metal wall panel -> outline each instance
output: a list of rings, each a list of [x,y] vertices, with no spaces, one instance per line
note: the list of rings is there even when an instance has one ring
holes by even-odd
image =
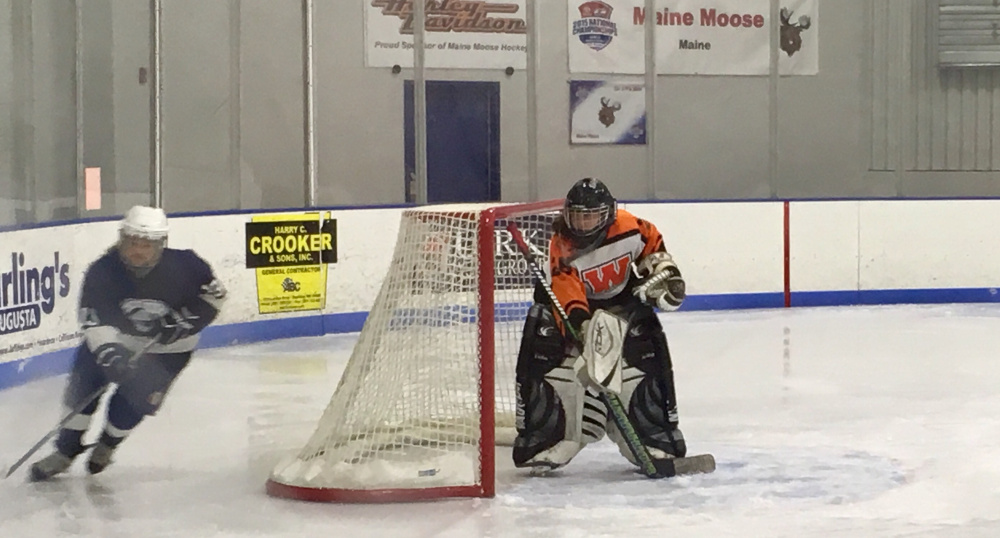
[[[891,59],[886,47],[888,40],[883,37],[887,35],[889,25],[888,2],[872,4],[872,38],[870,51],[872,68],[871,81],[872,99],[871,104],[871,152],[870,169],[879,171],[892,170],[889,160],[888,143],[890,138],[889,113],[891,106],[891,101],[889,96],[887,79]]]
[[[913,157],[906,160],[908,169],[918,171],[999,171],[998,130],[1000,126],[995,117],[1000,105],[1000,68],[982,67],[974,69],[940,69],[934,54],[938,20],[933,3],[924,3],[917,6],[913,19],[914,54],[912,66],[915,100],[913,113],[907,116],[914,118],[913,128],[908,130],[915,138]],[[955,8],[963,2],[941,0],[941,9],[948,7]]]
[[[898,171],[897,161],[905,171],[996,171],[1000,169],[1000,67],[980,67],[973,69],[939,68],[937,61],[937,6],[933,3],[895,3],[890,0],[872,4],[872,54],[871,171]]]
[[[1000,65],[1000,3],[994,0],[940,0],[936,14],[938,22],[936,36],[938,47],[937,58],[941,66],[965,66]]]

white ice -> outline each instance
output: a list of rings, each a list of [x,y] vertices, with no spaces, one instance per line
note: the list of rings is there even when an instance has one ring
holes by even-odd
[[[302,441],[324,407],[347,360],[356,334],[199,351],[158,415],[146,421],[120,449],[115,464],[101,475],[88,477],[79,461],[64,478],[45,484],[27,484],[23,469],[0,484],[0,537],[350,537],[696,537],[1000,537],[1000,305],[941,305],[664,314],[673,355],[683,430],[692,453],[714,452],[719,466],[715,474],[654,481],[636,475],[608,440],[586,448],[561,474],[533,478],[511,468],[508,451],[500,449],[497,497],[389,505],[314,504],[267,497],[262,488],[275,453]],[[66,378],[59,377],[0,392],[0,470],[9,465],[59,420],[58,398]]]

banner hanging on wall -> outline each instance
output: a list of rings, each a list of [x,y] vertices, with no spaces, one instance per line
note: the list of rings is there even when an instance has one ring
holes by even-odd
[[[322,310],[325,306],[327,284],[327,263],[336,263],[336,220],[331,220],[330,214],[308,213],[301,215],[266,215],[253,217],[252,222],[246,223],[246,267],[256,269],[258,311],[262,314],[316,310]]]
[[[657,73],[667,75],[768,75],[770,71],[770,29],[774,26],[779,32],[779,73],[783,75],[814,75],[818,73],[818,0],[780,0],[780,20],[770,21],[770,0],[656,0],[656,12],[648,15],[655,18],[656,65]],[[568,34],[569,68],[572,73],[640,74],[645,72],[645,22],[647,14],[642,0],[569,0]]]
[[[582,80],[572,80],[570,84],[570,101],[571,111],[570,140],[571,144],[608,144],[641,145],[646,143],[646,115],[645,88],[643,83],[616,81]]]
[[[526,65],[526,41],[525,0],[442,0],[426,2],[425,43],[425,64],[426,68],[503,69],[510,67],[523,70]],[[366,63],[367,67],[391,67],[397,65],[406,69],[413,66],[413,45],[414,21],[412,0],[365,0],[365,29]]]

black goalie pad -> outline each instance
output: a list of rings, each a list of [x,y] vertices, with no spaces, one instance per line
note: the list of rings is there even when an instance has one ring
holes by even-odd
[[[539,303],[535,303],[529,309],[522,333],[522,337],[516,367],[516,374],[518,378],[526,378],[541,379],[546,374],[561,363],[565,355],[565,340],[556,324],[555,319],[549,306]]]
[[[517,434],[512,451],[512,455],[515,466],[523,466],[536,455],[551,448],[564,439],[566,427],[566,419],[563,406],[554,388],[543,380],[530,380],[518,383],[518,395],[516,424]]]

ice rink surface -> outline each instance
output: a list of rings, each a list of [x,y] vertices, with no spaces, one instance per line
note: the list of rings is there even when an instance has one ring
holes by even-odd
[[[137,537],[462,537],[845,537],[1000,537],[1000,305],[939,305],[680,313],[662,315],[674,359],[682,426],[691,453],[714,452],[719,465],[715,474],[653,481],[636,474],[608,440],[586,448],[568,467],[551,477],[531,477],[511,468],[509,450],[499,449],[498,493],[495,499],[383,505],[312,504],[268,497],[262,490],[271,464],[282,450],[296,447],[312,432],[346,363],[357,335],[341,335],[199,351],[157,416],[147,420],[118,451],[116,463],[98,477],[86,476],[81,459],[64,478],[46,484],[26,484],[24,469],[0,484],[0,538]],[[5,468],[59,421],[58,400],[66,377],[59,377],[0,392],[0,469]]]

